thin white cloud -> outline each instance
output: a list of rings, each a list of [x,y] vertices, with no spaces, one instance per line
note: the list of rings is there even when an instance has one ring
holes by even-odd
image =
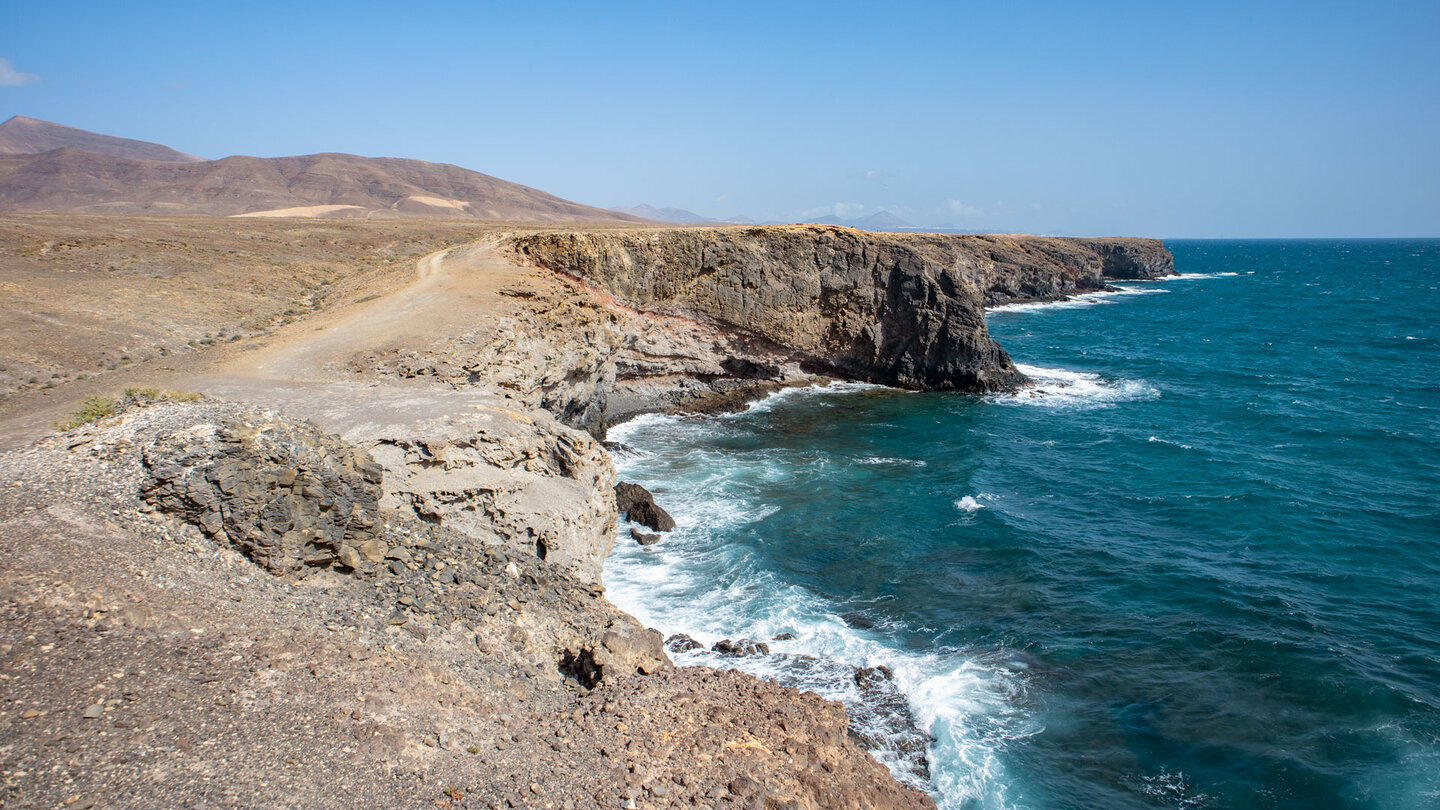
[[[952,216],[965,217],[977,217],[985,215],[983,210],[977,206],[957,200],[947,200],[945,203],[945,208]]]
[[[866,180],[875,180],[880,179],[883,175],[883,171],[876,169],[872,169],[865,172],[864,176]]]
[[[40,77],[32,74],[23,73],[15,70],[9,59],[0,58],[0,86],[21,86],[30,84],[40,81]]]

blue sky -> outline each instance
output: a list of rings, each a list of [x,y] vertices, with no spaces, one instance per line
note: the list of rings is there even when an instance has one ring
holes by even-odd
[[[670,204],[711,216],[785,220],[891,211],[913,223],[1049,233],[1184,236],[1440,236],[1440,2],[1139,2],[765,3],[145,3],[11,2],[0,3],[0,99],[0,118],[21,114],[97,131],[160,142],[207,157],[336,151],[450,162],[593,205]]]

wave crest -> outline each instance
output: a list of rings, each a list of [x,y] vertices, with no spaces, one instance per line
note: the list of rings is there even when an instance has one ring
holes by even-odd
[[[1153,399],[1160,396],[1160,391],[1142,380],[1111,380],[1094,373],[1016,364],[1016,368],[1031,379],[1032,385],[1015,392],[991,396],[991,400],[1000,404],[1015,405],[1030,405],[1054,408],[1087,409],[1112,407],[1121,402]]]

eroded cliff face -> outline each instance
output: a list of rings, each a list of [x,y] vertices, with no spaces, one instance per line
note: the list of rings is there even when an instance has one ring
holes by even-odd
[[[774,227],[535,233],[512,239],[516,253],[542,266],[580,279],[641,310],[668,316],[699,319],[748,336],[755,343],[822,373],[913,389],[984,392],[1012,387],[1024,381],[1006,353],[989,336],[984,319],[984,305],[1020,298],[1048,298],[1104,287],[1105,278],[1146,278],[1173,272],[1169,253],[1155,240],[880,234],[826,226]]]
[[[374,424],[363,446],[268,408],[209,401],[135,403],[119,414],[0,458],[0,643],[16,704],[42,707],[0,725],[0,747],[13,765],[0,789],[0,806],[60,805],[77,795],[94,802],[168,807],[184,800],[305,807],[654,807],[935,808],[929,797],[902,785],[850,737],[841,705],[739,673],[671,666],[659,636],[602,599],[603,590],[549,555],[485,539],[491,523],[468,524],[458,510],[436,516],[405,505],[406,497],[487,489],[500,472],[547,489],[561,512],[584,515],[590,494],[602,494],[613,527],[611,479],[585,479],[603,454],[586,435],[554,424],[548,415],[478,409],[495,417],[441,432],[423,423],[411,442],[375,441],[392,427]],[[47,740],[74,740],[71,753],[94,766],[74,778],[49,766],[55,755]],[[141,743],[157,750],[164,767],[132,753]],[[547,516],[516,537],[547,536]],[[449,467],[454,483],[416,478]],[[226,780],[195,780],[195,773],[225,773]]]

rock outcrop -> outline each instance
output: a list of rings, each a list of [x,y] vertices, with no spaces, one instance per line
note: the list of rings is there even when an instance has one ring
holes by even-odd
[[[984,305],[1019,298],[1045,298],[1104,287],[1105,278],[1146,278],[1173,272],[1169,254],[1154,240],[875,234],[834,227],[794,226],[785,227],[566,232],[545,232],[515,237],[513,244],[518,253],[541,266],[578,278],[643,311],[707,322],[748,337],[754,348],[828,374],[921,390],[991,391],[1011,387],[1024,381],[1005,352],[989,337],[983,317]],[[716,358],[721,376],[743,379],[775,379],[783,376],[778,363],[742,356]]]
[[[544,560],[583,582],[598,584],[602,565],[615,541],[614,469],[599,442],[583,432],[564,426],[545,411],[519,411],[498,399],[452,417],[356,432],[354,437],[385,470],[386,493],[381,506],[400,510],[425,522],[455,530],[481,543],[497,545]]]
[[[293,555],[264,555],[232,538],[259,504],[281,503],[292,521],[343,541],[353,526],[335,511],[342,496],[372,516],[376,470],[359,447],[273,412],[237,404],[160,402],[134,408],[0,459],[0,647],[11,709],[0,724],[0,805],[243,804],[320,807],[516,807],[725,806],[818,808],[935,807],[925,795],[898,783],[851,739],[841,705],[734,672],[672,667],[657,635],[600,598],[601,589],[530,553],[492,544],[381,505],[375,539],[383,544],[383,561],[350,566],[331,560],[295,567]],[[51,767],[59,751],[88,765],[77,773]],[[253,524],[279,530],[279,511]],[[213,533],[200,521],[213,512],[221,517]]]
[[[618,512],[625,515],[629,520],[659,532],[668,532],[674,530],[676,522],[668,512],[656,504],[652,493],[640,485],[627,482],[621,482],[615,485],[616,507]],[[637,535],[636,539],[643,544],[650,544],[647,540]]]
[[[899,241],[840,228],[751,228],[739,229],[542,233],[516,239],[519,252],[547,268],[579,277],[642,309],[707,318],[788,350],[807,364],[841,376],[908,388],[989,391],[1017,385],[1023,378],[985,329],[982,295],[974,283],[951,267],[938,266]]]
[[[200,419],[147,445],[142,456],[148,477],[142,488],[147,501],[198,526],[211,538],[232,546],[274,574],[294,573],[304,566],[339,565],[356,570],[383,561],[385,553],[378,507],[383,469],[370,456],[307,424],[294,422],[263,411],[222,414],[215,420]]]

